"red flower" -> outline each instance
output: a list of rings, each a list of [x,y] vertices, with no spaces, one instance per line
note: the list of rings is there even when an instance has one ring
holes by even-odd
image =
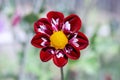
[[[81,32],[78,32],[81,27],[81,21],[79,17],[77,15],[73,14],[65,18],[64,19],[64,15],[62,13],[54,11],[52,11],[47,14],[47,18],[42,18],[38,20],[38,21],[34,23],[34,29],[35,33],[36,33],[31,42],[32,45],[38,48],[42,48],[42,50],[40,52],[40,59],[44,62],[46,62],[53,58],[53,61],[56,66],[61,67],[62,67],[67,64],[69,58],[73,60],[77,60],[80,56],[80,54],[79,50],[81,50],[87,47],[88,45],[88,40],[86,36]]]

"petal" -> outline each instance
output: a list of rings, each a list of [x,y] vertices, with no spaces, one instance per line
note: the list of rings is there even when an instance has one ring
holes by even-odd
[[[68,44],[68,46],[67,44],[64,50],[68,58],[75,60],[79,58],[80,57],[80,53],[78,49],[77,48],[72,46]]]
[[[50,21],[53,19],[55,19],[53,20],[59,19],[60,22],[63,22],[64,16],[61,12],[53,11],[52,11],[48,13],[47,16]]]
[[[40,19],[36,22],[34,24],[34,31],[37,33],[43,33],[49,35],[53,34],[52,33],[52,30],[51,25],[47,19],[46,18],[42,18]]]
[[[50,60],[53,56],[55,52],[55,49],[51,47],[45,47],[47,48],[43,48],[40,53],[40,57],[41,61],[46,62]]]
[[[79,33],[75,33],[69,37],[71,38],[69,41],[69,42],[71,45],[76,47],[80,50],[81,50],[87,47],[89,43],[88,38],[81,32],[77,32]]]
[[[50,45],[50,41],[48,36],[44,34],[39,33],[35,35],[31,41],[31,44],[36,47],[38,48],[42,48]]]
[[[65,25],[66,22],[70,24],[70,31],[68,32],[74,32],[72,33],[79,31],[79,30],[81,27],[82,22],[81,22],[80,18],[76,15],[75,14],[71,14],[71,15],[65,18],[64,23]],[[68,30],[64,29],[64,33],[65,32]],[[68,27],[67,25],[66,27]]]
[[[65,34],[69,34],[70,33],[70,29],[71,27],[69,22],[68,21],[64,23],[62,27],[62,32],[63,30]]]
[[[67,64],[68,60],[67,56],[65,55],[63,50],[56,50],[56,54],[53,58],[53,61],[56,66],[61,67],[62,67]]]
[[[63,22],[64,16],[61,12],[53,11],[49,12],[47,15],[48,19],[50,22],[52,26],[52,29],[55,31],[57,31],[61,29],[61,26]]]

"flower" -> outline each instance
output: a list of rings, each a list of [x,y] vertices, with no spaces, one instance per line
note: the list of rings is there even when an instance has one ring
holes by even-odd
[[[12,18],[12,26],[14,27],[18,24],[19,24],[22,18],[22,15],[20,11],[18,10],[16,10]]]
[[[12,24],[14,26],[16,26],[19,22],[20,24],[21,16],[20,15],[16,15],[13,17]]]
[[[51,59],[53,59],[54,64],[59,67],[62,67],[68,63],[68,58],[75,60],[79,59],[80,55],[80,51],[88,46],[88,40],[86,36],[81,32],[78,32],[81,27],[81,21],[79,17],[77,15],[73,14],[69,15],[68,17],[64,18],[64,15],[60,12],[55,11],[51,11],[47,14],[47,18],[41,18],[37,21],[34,24],[34,30],[36,34],[35,35],[31,41],[31,44],[36,47],[38,48],[42,48],[40,52],[40,57],[41,61],[46,62],[50,60]]]

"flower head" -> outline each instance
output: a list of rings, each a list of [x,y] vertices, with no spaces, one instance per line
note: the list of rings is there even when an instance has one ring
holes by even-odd
[[[40,59],[44,62],[46,62],[50,60],[51,59],[53,59],[54,64],[59,67],[62,67],[67,64],[68,60],[68,58],[74,60],[75,60],[79,59],[80,55],[80,51],[88,46],[88,40],[86,36],[81,32],[79,32],[79,30],[81,27],[81,21],[79,17],[77,15],[73,14],[69,15],[68,17],[64,18],[64,16],[61,12],[53,11],[52,11],[47,14],[47,18],[41,18],[37,21],[34,24],[34,30],[36,34],[35,35],[31,41],[31,44],[36,47],[38,48],[42,48],[42,50],[40,52]]]

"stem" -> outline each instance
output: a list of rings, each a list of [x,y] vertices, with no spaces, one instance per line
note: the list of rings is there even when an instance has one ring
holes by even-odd
[[[61,74],[61,80],[65,80],[64,79],[63,67],[60,68]]]

